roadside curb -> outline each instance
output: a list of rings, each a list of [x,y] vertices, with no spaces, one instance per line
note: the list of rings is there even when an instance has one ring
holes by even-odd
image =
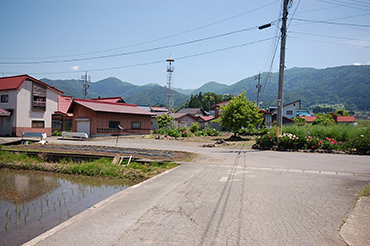
[[[342,227],[340,231],[340,235],[346,243],[347,245],[352,246],[362,246],[370,245],[370,233],[369,235],[370,227],[370,197],[363,196],[359,198],[354,208],[350,213],[346,222]]]

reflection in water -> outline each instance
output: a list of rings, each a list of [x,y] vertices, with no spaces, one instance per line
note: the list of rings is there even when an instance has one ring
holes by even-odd
[[[30,171],[0,169],[0,245],[19,245],[28,241],[73,216],[81,212],[91,206],[128,187],[127,185],[114,181],[66,175],[60,175],[49,173]]]
[[[5,173],[0,173],[0,181],[1,189],[0,198],[3,200],[14,203],[24,203],[37,198],[46,193],[51,191],[59,186],[56,177],[52,177],[36,175],[30,175],[12,172]]]

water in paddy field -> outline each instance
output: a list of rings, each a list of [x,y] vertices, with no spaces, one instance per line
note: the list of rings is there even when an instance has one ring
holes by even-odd
[[[20,245],[32,239],[57,225],[114,194],[129,187],[130,186],[117,181],[68,175],[50,173],[35,171],[0,169],[0,245]]]

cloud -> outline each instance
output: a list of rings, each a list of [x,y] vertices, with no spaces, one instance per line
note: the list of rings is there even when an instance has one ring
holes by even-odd
[[[365,37],[367,38],[363,38],[356,41],[352,41],[351,44],[362,48],[366,48],[370,47],[370,37]]]
[[[79,71],[79,66],[78,65],[76,66],[72,66],[72,70],[75,71]]]
[[[363,64],[359,63],[353,63],[353,65],[357,66],[361,66]]]

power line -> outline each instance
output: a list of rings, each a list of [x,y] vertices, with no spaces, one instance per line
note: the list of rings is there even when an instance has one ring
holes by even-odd
[[[44,57],[22,58],[14,58],[0,57],[0,58],[5,59],[45,59],[56,58],[69,57],[82,56],[100,53],[108,52],[116,50],[134,47],[159,41],[167,39],[178,36],[195,31],[199,30],[225,22],[242,16],[253,12],[264,8],[274,4],[280,1],[281,0],[276,0],[274,1],[269,3],[251,10],[232,16],[209,24],[188,30],[170,35],[155,39],[150,40],[135,44],[120,47],[109,49],[98,51],[85,53],[70,55],[54,56],[48,57]]]
[[[317,42],[331,44],[347,46],[357,47],[366,48],[370,48],[370,45],[361,45],[357,44],[341,43],[334,42],[322,41],[310,39],[306,39],[292,36],[290,36],[290,38],[304,40],[312,41]],[[360,41],[362,40],[357,40]]]
[[[159,50],[167,48],[182,46],[204,41],[214,39],[231,35],[247,31],[253,30],[258,28],[258,26],[254,26],[254,27],[247,28],[234,31],[221,34],[199,39],[189,41],[175,44],[171,45],[161,46],[153,48],[146,49],[134,51],[115,54],[85,58],[68,59],[62,60],[37,61],[15,62],[0,62],[0,64],[13,65],[22,65],[41,64],[62,63],[69,62],[84,61],[89,60],[102,59],[115,57],[135,54],[142,53]]]
[[[269,38],[263,39],[238,45],[231,46],[206,52],[199,53],[180,57],[176,58],[176,60],[182,60],[191,58],[210,54],[228,50],[232,49],[239,48],[267,41],[273,39],[277,38],[275,37],[271,37]],[[85,70],[87,72],[105,71],[110,70],[122,69],[126,68],[143,66],[161,63],[165,63],[164,62],[163,60],[158,60],[156,61],[148,62],[135,64],[120,66],[105,68],[101,68]],[[29,73],[32,74],[65,74],[76,73],[80,73],[80,71],[65,71],[63,72],[59,72],[39,73]],[[12,74],[16,74],[15,71],[14,73],[10,73]]]
[[[363,27],[367,28],[370,27],[370,25],[359,24],[345,23],[334,22],[318,20],[311,20],[298,18],[294,18],[294,20],[305,22],[317,23],[322,24],[326,24],[337,25],[346,26],[359,27]]]
[[[346,37],[342,37],[327,35],[318,34],[308,33],[292,31],[288,32],[294,34],[298,34],[310,36],[314,36],[328,38],[340,39],[354,41],[360,41],[363,39],[358,39]]]

